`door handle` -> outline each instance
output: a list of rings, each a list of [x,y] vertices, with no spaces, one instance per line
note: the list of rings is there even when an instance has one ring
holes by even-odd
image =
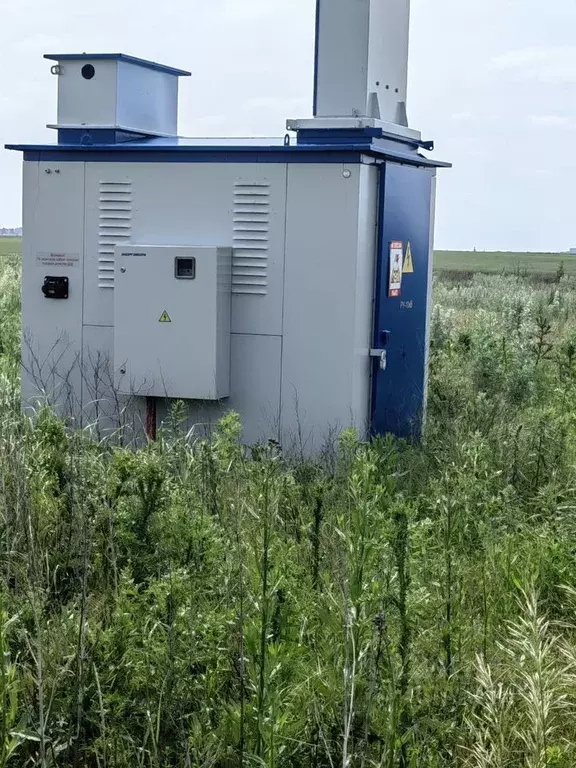
[[[380,370],[386,370],[387,366],[387,350],[383,349],[370,349],[370,356],[373,358],[379,358],[380,362]]]
[[[386,370],[387,366],[387,350],[383,348],[374,348],[370,350],[370,356],[375,358],[379,358],[380,362],[380,370]],[[384,348],[389,342],[390,338],[390,330],[384,330],[380,332],[381,342]]]

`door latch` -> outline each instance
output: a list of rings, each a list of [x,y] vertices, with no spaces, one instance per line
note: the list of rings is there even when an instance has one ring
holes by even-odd
[[[383,349],[371,349],[370,352],[370,356],[374,358],[379,358],[379,362],[380,370],[385,371],[387,368],[387,350]]]
[[[387,350],[383,348],[376,348],[370,350],[370,356],[373,358],[379,358],[379,364],[380,370],[385,371],[387,368]],[[380,339],[383,347],[387,346],[389,342],[390,338],[390,330],[382,330],[380,333]]]

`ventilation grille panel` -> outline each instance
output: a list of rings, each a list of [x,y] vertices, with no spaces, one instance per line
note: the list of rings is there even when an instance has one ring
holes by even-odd
[[[238,180],[235,185],[234,194],[234,229],[233,238],[234,246],[232,272],[232,294],[267,295],[270,209],[270,185],[267,181],[250,183]]]
[[[99,191],[98,287],[104,289],[113,289],[115,266],[114,247],[128,241],[131,237],[132,215],[132,186],[130,181],[101,181]]]

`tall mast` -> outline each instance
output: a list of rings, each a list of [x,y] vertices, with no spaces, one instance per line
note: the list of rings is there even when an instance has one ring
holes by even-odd
[[[314,96],[314,116],[320,118],[371,118],[400,126],[408,126],[406,109],[410,6],[410,0],[317,0],[317,18]]]

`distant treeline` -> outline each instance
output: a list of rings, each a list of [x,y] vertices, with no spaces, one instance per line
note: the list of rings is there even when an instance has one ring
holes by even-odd
[[[22,230],[21,226],[16,228],[0,228],[0,236],[22,236]]]

